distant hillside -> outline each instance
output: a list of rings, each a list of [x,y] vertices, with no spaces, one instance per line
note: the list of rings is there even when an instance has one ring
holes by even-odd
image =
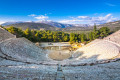
[[[60,28],[72,27],[74,25],[68,24],[64,24],[56,22],[50,21],[46,21],[42,20],[44,21],[38,21],[34,22],[34,21],[28,23],[42,23],[50,25],[55,27]],[[11,24],[23,23],[27,23],[25,22],[17,21],[19,22],[6,22],[2,24],[2,26],[13,25]]]
[[[102,27],[108,27],[112,30],[110,31],[115,31],[120,30],[120,21],[114,21],[116,22],[111,22],[103,24],[97,25],[97,27],[98,29]],[[76,26],[72,26],[74,27],[68,27],[63,30],[75,30],[73,31],[78,30],[85,31],[88,30],[86,31],[91,30],[93,29],[93,26],[81,27],[77,26],[79,27]]]
[[[41,30],[39,29],[46,30],[58,30],[59,28],[46,24],[42,23],[37,23],[29,22],[26,22],[22,23],[18,23],[5,26],[6,27],[15,26],[13,27],[22,28],[24,30],[29,27],[30,29],[34,29]]]
[[[68,24],[63,24],[58,22],[50,21],[40,21],[37,23],[43,23],[56,27],[61,28],[72,27],[74,25]]]
[[[77,25],[69,24],[64,24],[56,22],[50,21],[42,21],[38,22],[7,22],[3,24],[2,25],[6,27],[8,27],[13,26],[18,28],[19,27],[23,29],[25,29],[29,27],[31,29],[36,29],[41,30],[39,29],[52,30],[66,31],[73,30],[89,30],[93,29],[88,26],[90,25],[84,24],[75,24]]]
[[[57,22],[45,20],[41,20],[43,21],[32,21],[28,23],[42,23],[50,25],[58,28],[63,28],[72,27],[76,26],[74,27],[89,27],[91,25],[87,24],[65,24]],[[19,21],[17,22],[6,22],[1,25],[4,26],[5,26],[13,24],[22,23],[27,23],[25,22]]]
[[[39,29],[52,30],[67,31],[77,31],[75,30],[80,31],[89,31],[93,29],[93,26],[91,26],[88,24],[64,24],[56,22],[50,21],[41,21],[37,22],[7,22],[3,24],[2,25],[6,27],[12,26],[17,27],[21,27],[22,29],[26,29],[28,27],[31,29],[36,29],[41,30]],[[112,30],[110,31],[116,31],[120,29],[120,21],[114,21],[116,22],[111,22],[103,24],[97,25],[97,27],[98,29],[102,27],[108,27]]]
[[[120,30],[120,19],[119,21],[111,22],[99,25],[98,24],[98,28],[104,27],[108,27],[112,30],[110,31],[115,31]]]
[[[6,22],[0,25],[5,26],[7,26],[8,25],[20,23],[25,23],[21,21],[17,21],[19,22]]]
[[[68,27],[63,30],[66,31],[70,31],[68,30],[75,31],[77,30],[78,31],[88,31],[93,29],[92,25],[91,27],[78,27],[74,26],[72,27]]]

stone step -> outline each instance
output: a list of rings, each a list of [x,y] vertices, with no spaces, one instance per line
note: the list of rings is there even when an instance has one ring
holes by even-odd
[[[61,73],[57,73],[57,77],[60,78],[64,78],[63,72],[59,72]]]
[[[63,78],[56,78],[56,80],[66,80]]]
[[[59,63],[57,70],[56,80],[65,80],[65,79],[62,69],[62,67]]]

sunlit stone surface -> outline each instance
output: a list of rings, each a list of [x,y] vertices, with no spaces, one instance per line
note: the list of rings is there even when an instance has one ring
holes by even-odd
[[[48,43],[45,45],[43,44],[39,47],[35,45],[35,44],[24,38],[15,38],[15,36],[0,28],[0,31],[2,31],[2,34],[9,34],[9,37],[6,36],[8,35],[2,36],[0,34],[0,80],[120,80],[120,60],[119,58],[120,48],[119,44],[120,40],[120,31],[117,32],[113,34],[102,40],[96,40],[75,51],[72,53],[68,51],[60,49],[59,48],[56,52],[61,56],[64,56],[63,53],[67,54],[71,55],[70,56],[64,59],[60,59],[60,61],[53,59],[55,54],[53,54],[54,52],[49,49],[44,49],[40,48],[48,45]],[[51,45],[53,46],[60,46],[60,43],[56,44]],[[64,44],[61,46],[69,46],[68,44]],[[51,52],[52,52],[52,56],[53,58],[50,57]],[[56,59],[58,58],[55,55]]]

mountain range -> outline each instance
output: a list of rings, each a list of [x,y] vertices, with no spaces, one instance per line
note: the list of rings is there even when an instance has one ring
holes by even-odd
[[[94,27],[88,24],[64,24],[56,22],[50,21],[46,21],[32,22],[34,21],[29,22],[25,22],[19,21],[21,22],[7,22],[2,24],[3,26],[8,27],[10,26],[19,27],[23,29],[26,29],[28,27],[31,29],[36,29],[41,30],[39,29],[50,30],[60,30],[64,31],[75,30],[92,30],[93,28]],[[120,29],[120,21],[114,21],[116,22],[111,22],[103,24],[97,25],[98,28],[104,27],[108,27],[112,30],[116,31],[116,30]]]
[[[24,30],[28,28],[32,29],[41,30],[58,30],[59,28],[46,24],[42,23],[38,23],[28,22],[21,22],[23,23],[18,23],[7,25],[3,26],[5,27],[9,27],[12,26],[18,28],[20,28]]]
[[[99,28],[104,27],[108,27],[112,30],[110,31],[115,31],[120,30],[120,20],[116,21],[103,24],[96,26]]]
[[[43,21],[39,21],[33,22],[35,21],[31,21],[28,23],[42,23],[50,25],[56,27],[61,28],[74,27],[72,26],[79,27],[87,27],[91,25],[87,24],[64,24],[57,22],[52,21],[42,20]],[[6,22],[1,25],[6,26],[14,24],[23,23],[27,23],[25,22],[20,21],[16,22]]]

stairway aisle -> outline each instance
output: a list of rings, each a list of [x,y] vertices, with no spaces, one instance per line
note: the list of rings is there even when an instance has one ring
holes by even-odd
[[[65,77],[62,70],[62,67],[59,63],[58,66],[57,71],[56,80],[65,80]]]

